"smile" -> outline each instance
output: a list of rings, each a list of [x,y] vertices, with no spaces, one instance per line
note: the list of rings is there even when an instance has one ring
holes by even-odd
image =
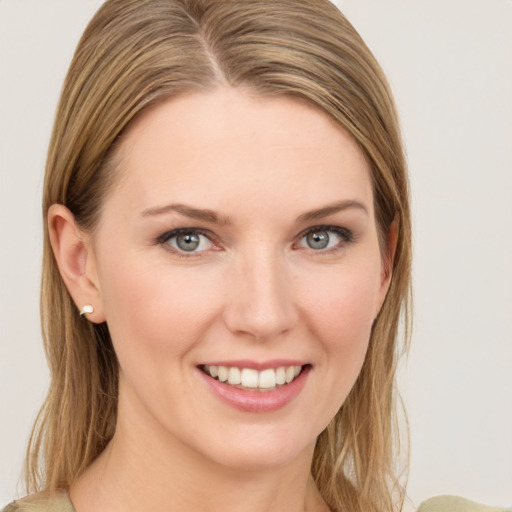
[[[275,368],[269,368],[261,371],[251,368],[245,368],[210,365],[203,365],[201,368],[203,372],[220,382],[242,389],[257,391],[263,391],[272,390],[290,383],[301,374],[303,367],[295,365],[293,366],[282,366]]]
[[[305,386],[312,369],[312,364],[292,364],[300,361],[277,361],[258,364],[252,361],[240,361],[224,362],[219,361],[214,364],[202,364],[197,366],[198,373],[213,395],[229,406],[244,412],[253,413],[269,413],[274,412],[292,403],[298,397]]]

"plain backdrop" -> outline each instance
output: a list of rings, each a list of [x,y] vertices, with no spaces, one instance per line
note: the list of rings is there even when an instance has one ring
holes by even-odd
[[[409,415],[411,438],[409,494],[413,507],[429,496],[447,493],[462,495],[481,502],[512,506],[512,4],[511,0],[339,0],[339,6],[363,36],[384,68],[395,94],[402,122],[411,176],[414,224],[414,274],[415,324],[409,361],[401,368],[400,382]],[[97,0],[0,0],[0,505],[18,495],[17,484],[28,435],[49,379],[40,339],[38,309],[41,243],[40,200],[45,154],[60,88],[78,38],[101,1]]]

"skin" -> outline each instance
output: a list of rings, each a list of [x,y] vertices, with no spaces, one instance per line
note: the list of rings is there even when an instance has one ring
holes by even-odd
[[[54,204],[49,215],[52,244],[63,278],[78,307],[94,304],[89,321],[108,323],[121,369],[117,433],[107,448],[70,489],[77,512],[150,510],[238,512],[328,510],[309,475],[315,440],[341,406],[357,378],[366,353],[371,327],[388,290],[390,276],[382,262],[373,207],[373,194],[368,165],[354,141],[320,111],[290,98],[259,98],[242,89],[219,87],[212,92],[184,95],[154,107],[138,118],[128,131],[120,149],[120,177],[104,203],[99,223],[93,234],[80,232],[67,208]],[[311,365],[301,392],[280,410],[263,413],[243,412],[221,401],[206,385],[198,364],[236,359],[260,362],[276,359],[296,359]],[[175,238],[164,241],[161,236],[178,228],[199,228],[207,233],[196,252],[179,254]],[[309,246],[305,231],[327,225],[342,229],[348,238],[329,229],[329,248],[319,250]],[[190,218],[165,206],[178,203],[215,211],[222,223]],[[297,220],[300,215],[344,202],[344,207],[319,219]]]

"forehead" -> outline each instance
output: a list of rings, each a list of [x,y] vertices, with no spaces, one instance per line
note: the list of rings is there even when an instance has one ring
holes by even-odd
[[[301,201],[305,209],[324,203],[347,198],[365,200],[371,209],[372,187],[367,163],[357,144],[326,114],[311,106],[289,97],[261,98],[240,89],[220,87],[210,92],[192,93],[167,100],[143,113],[126,133],[120,149],[122,178],[117,189],[131,196],[131,202],[144,208],[175,200],[197,203],[216,209],[231,198],[231,203],[243,196],[245,206],[257,206],[259,200],[274,201],[274,205]]]

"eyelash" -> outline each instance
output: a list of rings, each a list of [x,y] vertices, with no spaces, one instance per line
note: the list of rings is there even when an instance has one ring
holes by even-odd
[[[211,233],[205,230],[198,228],[180,228],[166,233],[157,238],[157,243],[164,245],[168,245],[166,249],[179,257],[184,258],[195,258],[202,257],[202,252],[191,252],[187,254],[187,252],[171,247],[168,243],[170,239],[177,237],[182,234],[192,234],[205,236],[212,243],[214,243]]]
[[[323,231],[336,234],[341,240],[337,245],[331,248],[327,249],[316,250],[309,248],[315,256],[329,254],[334,255],[345,247],[345,245],[355,241],[355,235],[351,230],[337,226],[327,225],[320,225],[304,230],[298,237],[299,241],[301,241],[309,234]]]
[[[348,229],[337,226],[327,225],[320,225],[309,228],[301,233],[298,237],[299,241],[303,239],[309,234],[324,231],[330,233],[334,233],[342,239],[337,246],[327,249],[316,250],[308,248],[314,255],[334,254],[343,249],[345,245],[355,241],[355,236],[353,232]],[[181,258],[195,258],[202,257],[205,251],[193,252],[188,253],[170,246],[168,241],[182,234],[192,234],[205,236],[212,244],[215,244],[213,235],[208,231],[200,228],[179,228],[166,233],[157,238],[157,243],[163,245],[167,245],[166,249]]]

